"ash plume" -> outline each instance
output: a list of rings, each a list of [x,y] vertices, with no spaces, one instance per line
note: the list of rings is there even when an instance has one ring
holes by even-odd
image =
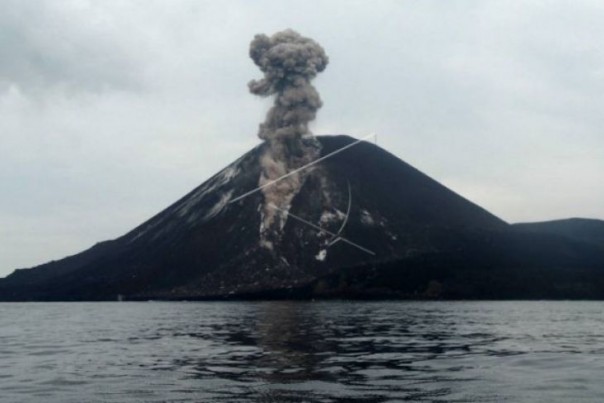
[[[266,151],[261,158],[260,163],[262,171],[259,181],[260,186],[278,178],[316,159],[320,153],[320,145],[308,128],[309,122],[315,119],[317,110],[323,105],[317,90],[311,85],[311,80],[328,65],[328,58],[323,48],[316,42],[288,28],[271,36],[257,34],[250,45],[250,57],[265,75],[262,79],[251,81],[248,85],[251,92],[256,95],[267,96],[275,95],[275,103],[267,113],[265,121],[260,125],[258,136],[267,142]],[[287,218],[287,211],[294,197],[300,190],[308,172],[301,171],[263,189],[264,205],[262,211],[261,244],[271,249],[278,240]]]

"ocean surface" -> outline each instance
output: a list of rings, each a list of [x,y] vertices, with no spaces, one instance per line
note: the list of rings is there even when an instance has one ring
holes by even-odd
[[[230,302],[0,303],[0,402],[387,402],[410,401],[447,402],[604,402],[604,302]]]

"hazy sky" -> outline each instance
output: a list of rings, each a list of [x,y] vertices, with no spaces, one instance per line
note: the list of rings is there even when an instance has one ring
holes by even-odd
[[[44,1],[0,0],[0,270],[0,277],[19,267],[28,267],[79,252],[98,241],[115,238],[154,215],[258,143],[256,133],[270,102],[247,93],[247,81],[262,76],[247,54],[254,33],[272,33],[290,27],[324,45],[331,63],[315,82],[325,104],[312,128],[316,134],[347,133],[358,137],[376,131],[379,145],[508,222],[535,221],[578,216],[604,219],[604,11],[604,1],[419,1],[219,1],[181,0],[147,1]]]

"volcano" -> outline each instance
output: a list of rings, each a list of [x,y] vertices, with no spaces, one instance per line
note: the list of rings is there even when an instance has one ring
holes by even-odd
[[[557,232],[543,231],[539,227],[512,226],[445,187],[386,151],[369,142],[361,142],[308,168],[302,187],[286,211],[280,211],[284,224],[279,242],[269,248],[260,242],[262,193],[257,192],[243,198],[237,197],[256,188],[261,171],[259,160],[268,145],[260,144],[159,214],[117,239],[100,243],[81,253],[29,269],[19,269],[0,281],[0,301],[44,300],[111,300],[264,298],[604,298],[604,247],[596,240],[568,237]],[[351,144],[356,140],[343,135],[317,137],[323,157]]]

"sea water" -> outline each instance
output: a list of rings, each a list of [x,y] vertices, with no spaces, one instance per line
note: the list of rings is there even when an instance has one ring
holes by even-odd
[[[0,402],[390,402],[403,401],[460,402],[604,402],[604,302],[302,302],[274,301],[264,302],[0,303]]]

